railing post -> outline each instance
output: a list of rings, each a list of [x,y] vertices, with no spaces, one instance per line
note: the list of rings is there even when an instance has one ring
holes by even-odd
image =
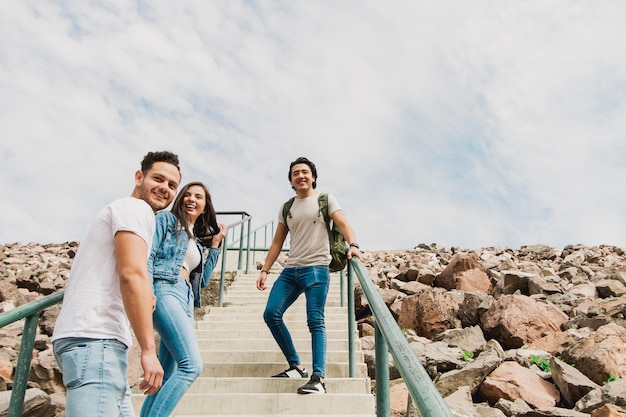
[[[340,306],[343,307],[345,306],[345,293],[344,270],[343,270],[341,271],[340,272]]]
[[[10,401],[7,417],[21,417],[24,403],[24,398],[30,371],[30,367],[38,321],[41,310],[26,317],[15,372],[15,376]]]
[[[243,222],[240,226],[239,248],[238,266],[238,270],[241,271],[242,269],[242,258],[243,248],[244,230],[245,228]],[[245,219],[244,215],[242,215],[242,219]]]
[[[222,254],[221,265],[220,278],[219,289],[218,306],[221,307],[223,306],[223,299],[224,283],[226,264],[226,259],[228,251],[228,235],[226,235],[222,242]]]
[[[246,262],[246,266],[245,273],[249,275],[250,269],[249,271],[250,261],[250,257],[251,229],[251,217],[249,217],[247,223],[247,241]]]
[[[355,347],[356,322],[355,317],[355,307],[353,278],[354,272],[350,264],[348,266],[348,335],[349,377],[354,378],[356,374]]]
[[[376,320],[374,326],[375,330],[375,368],[377,415],[379,417],[386,417],[390,415],[390,391],[388,351],[388,345],[380,330],[380,329]]]

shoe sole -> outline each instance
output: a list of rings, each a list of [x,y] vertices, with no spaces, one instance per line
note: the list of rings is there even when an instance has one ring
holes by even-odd
[[[325,391],[311,390],[297,390],[298,394],[326,394],[326,392]]]

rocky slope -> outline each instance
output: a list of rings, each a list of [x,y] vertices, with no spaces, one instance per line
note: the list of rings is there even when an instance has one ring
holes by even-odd
[[[408,341],[456,416],[609,416],[626,415],[622,407],[626,405],[626,259],[623,248],[609,246],[593,247],[574,245],[559,249],[542,245],[526,246],[518,250],[506,248],[488,248],[465,250],[427,245],[420,245],[412,250],[388,252],[366,253],[366,265],[385,302],[407,336]],[[367,301],[357,295],[356,309],[363,345],[373,349],[373,327]],[[373,374],[373,350],[369,350],[368,360]],[[402,385],[394,385],[393,389],[402,391]],[[391,368],[390,374],[398,376],[398,372]]]
[[[626,256],[623,249],[611,246],[589,247],[578,245],[558,249],[541,245],[527,246],[514,250],[507,248],[486,248],[467,250],[440,247],[433,244],[402,251],[366,252],[366,265],[374,282],[415,352],[456,416],[626,416],[626,376]],[[58,244],[0,244],[0,311],[5,311],[63,288],[79,243],[69,242]],[[52,353],[49,339],[58,310],[58,305],[43,312],[33,355],[28,402],[24,416],[63,416],[64,389]],[[0,391],[10,389],[21,335],[22,322],[0,328]],[[356,313],[371,375],[374,379],[373,318],[358,287]],[[406,391],[396,369],[390,365],[392,408],[395,416],[411,414]],[[216,285],[202,293],[208,308],[215,299]],[[0,417],[8,402],[8,393],[0,393]],[[140,377],[135,363],[128,375],[132,383]]]

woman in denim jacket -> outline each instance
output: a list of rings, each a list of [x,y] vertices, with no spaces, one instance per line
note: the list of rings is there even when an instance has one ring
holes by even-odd
[[[225,225],[217,223],[216,214],[207,188],[200,182],[192,182],[183,187],[175,200],[171,211],[161,211],[156,214],[156,228],[151,251],[148,262],[148,270],[153,280],[153,286],[156,299],[156,306],[153,316],[154,326],[161,338],[158,356],[165,372],[161,389],[154,394],[147,396],[141,410],[141,416],[150,417],[169,416],[189,387],[201,373],[203,365],[201,356],[194,330],[194,306],[200,307],[200,288],[207,285],[219,255],[218,247],[225,236],[227,229]],[[200,242],[209,247],[207,255],[205,247]]]

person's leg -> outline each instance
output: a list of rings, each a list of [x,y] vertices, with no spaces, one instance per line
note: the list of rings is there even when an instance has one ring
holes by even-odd
[[[295,268],[285,268],[274,283],[270,292],[263,317],[267,325],[285,357],[290,367],[300,365],[300,360],[294,345],[289,331],[283,321],[283,316],[285,312],[295,301],[302,292],[302,288],[295,280]]]
[[[63,376],[63,382],[66,388],[66,417],[77,417],[85,415],[85,410],[90,410],[90,415],[96,417],[120,417],[128,386],[126,375],[127,367],[127,347],[119,341],[111,340],[76,338],[65,338],[53,342],[53,350],[58,364]],[[134,413],[125,415],[134,416]]]
[[[157,306],[154,313],[154,324],[161,337],[159,356],[165,371],[164,383],[158,392],[148,397],[153,397],[146,407],[142,409],[142,416],[159,417],[166,417],[171,414],[180,400],[191,385],[202,372],[202,359],[194,330],[193,293],[189,282],[181,278],[175,283],[162,280],[155,281],[155,294],[157,298]]]
[[[159,344],[158,353],[158,357],[164,371],[163,383],[164,385],[167,380],[174,372],[176,370],[177,364],[165,345],[162,338],[161,339]],[[151,395],[147,395],[144,400],[140,413],[140,417],[148,417],[153,403],[156,398],[156,393]]]
[[[324,314],[326,300],[329,288],[330,277],[328,268],[324,266],[310,266],[298,268],[298,273],[297,277],[299,281],[304,288],[306,298],[307,324],[311,333],[312,355],[312,374],[323,378],[325,375],[327,341]]]
[[[120,408],[120,412],[119,417],[135,417],[134,409],[132,403],[132,396],[131,398],[132,393],[129,385],[127,384],[126,392]]]

